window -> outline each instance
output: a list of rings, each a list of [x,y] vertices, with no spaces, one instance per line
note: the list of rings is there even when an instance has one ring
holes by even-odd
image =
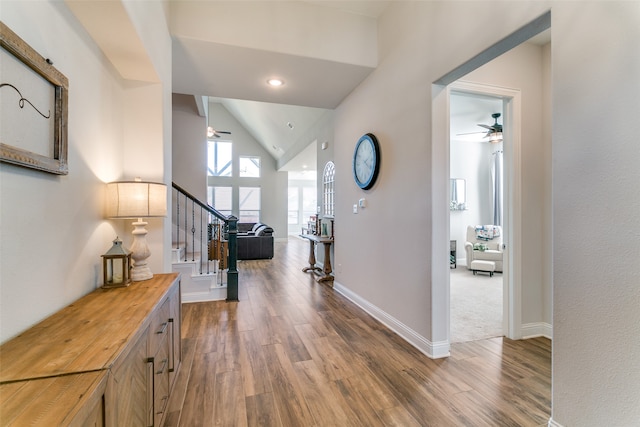
[[[261,189],[258,187],[239,187],[239,223],[255,223],[260,221],[260,211]]]
[[[209,186],[208,189],[208,204],[213,207],[221,213],[225,215],[231,215],[232,211],[232,187],[228,187],[220,186],[213,187]]]
[[[299,187],[288,187],[288,224],[299,224]]]
[[[317,215],[317,190],[316,185],[312,187],[303,187],[302,190],[303,197],[302,204],[302,215],[303,223],[307,221],[311,215]]]
[[[301,228],[307,228],[310,216],[318,213],[317,209],[318,205],[317,200],[318,191],[317,184],[317,170],[304,172],[288,172],[288,227],[287,231],[289,235],[297,235],[301,233]]]
[[[334,189],[335,171],[335,166],[333,162],[329,161],[325,166],[323,174],[323,197],[324,215],[328,217],[333,217],[335,213],[334,208],[334,203],[335,193]]]
[[[260,178],[260,157],[240,156],[239,159],[240,177],[251,177]]]
[[[208,176],[225,177],[232,177],[232,143],[228,141],[216,141],[208,140],[208,160],[207,164],[208,172]]]

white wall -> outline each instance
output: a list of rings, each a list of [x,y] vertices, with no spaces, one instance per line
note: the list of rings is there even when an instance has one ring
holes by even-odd
[[[640,36],[640,2],[599,2],[575,4],[559,2],[552,8],[552,95],[553,123],[552,131],[553,189],[554,300],[553,385],[553,419],[564,426],[640,425],[640,309],[640,271],[637,266],[637,256],[640,252],[640,186],[639,150],[637,126],[640,109],[640,56],[637,49]]]
[[[550,142],[543,150],[544,159],[543,163],[544,167],[541,171],[542,179],[543,193],[550,196],[545,198],[542,210],[543,214],[542,225],[543,253],[542,276],[542,300],[546,302],[543,307],[543,320],[552,326],[553,322],[552,310],[553,306],[552,290],[553,286],[553,249],[552,192],[552,157],[551,153],[552,145]],[[551,72],[551,43],[547,43],[543,48],[542,57],[543,62],[542,69],[542,85],[543,89],[542,100],[542,128],[543,140],[552,142],[552,125],[553,111],[551,101],[552,97]]]
[[[35,2],[3,2],[1,10],[3,22],[42,55],[51,58],[55,66],[69,78],[69,176],[56,176],[0,163],[1,207],[0,287],[2,305],[0,325],[3,342],[101,284],[101,255],[108,250],[114,237],[124,232],[103,219],[103,199],[104,183],[118,178],[122,170],[123,148],[123,117],[117,110],[123,104],[124,92],[118,77],[114,75],[98,49],[84,38],[83,30],[62,4]]]
[[[147,81],[129,80],[124,82],[126,93],[125,105],[121,107],[125,116],[125,136],[123,140],[125,151],[123,175],[120,179],[128,179],[137,176],[156,182],[163,182],[170,190],[171,186],[172,158],[172,136],[171,105],[172,69],[171,38],[168,31],[166,12],[166,5],[161,2],[145,2],[123,1],[124,6],[151,63],[156,75]],[[148,264],[153,272],[171,272],[171,218],[148,218],[148,232],[147,238],[151,252]],[[171,199],[168,198],[168,213],[172,212]],[[134,229],[128,224],[128,231]]]
[[[368,66],[375,66],[377,55],[375,48],[376,27],[374,18],[346,11],[342,13],[311,2],[285,2],[261,1],[252,3],[250,8],[241,2],[228,1],[224,2],[210,2],[204,5],[191,2],[177,1],[171,3],[172,10],[177,12],[172,17],[172,26],[176,33],[189,38],[203,40],[212,40],[217,43],[250,47],[254,49],[279,52],[304,57],[322,58],[326,60]],[[325,43],[315,43],[318,34],[322,34]],[[211,25],[211,16],[220,16],[215,25]]]
[[[68,143],[69,175],[57,176],[0,163],[0,225],[2,237],[0,247],[0,342],[7,340],[102,284],[102,256],[109,248],[117,234],[129,245],[131,226],[124,221],[104,220],[104,183],[124,178],[133,178],[133,173],[140,170],[149,178],[164,179],[166,130],[164,93],[166,86],[158,85],[158,91],[124,82],[64,3],[55,1],[3,1],[0,11],[0,19],[40,54],[53,60],[54,64],[69,80]],[[153,220],[148,227],[152,254],[151,267],[154,272],[165,271],[163,220]],[[170,76],[170,51],[159,49],[154,58],[160,76]],[[145,151],[151,160],[142,159],[137,167],[129,166],[127,155],[140,150]],[[145,131],[150,126],[158,129],[152,135],[153,140],[144,137],[141,142],[132,136],[141,134],[139,126]],[[146,112],[142,125],[127,119],[124,114],[134,115],[141,111]],[[156,46],[166,44],[168,36],[158,37],[159,28],[153,41]],[[146,19],[157,17],[157,10],[151,5],[145,15]]]
[[[206,116],[199,116],[194,97],[190,95],[173,94],[172,101],[173,116],[172,120],[173,124],[172,131],[173,181],[203,202],[207,203],[207,184],[206,180],[207,156],[207,139],[206,135],[207,125]],[[201,171],[201,173],[194,173],[194,171]]]

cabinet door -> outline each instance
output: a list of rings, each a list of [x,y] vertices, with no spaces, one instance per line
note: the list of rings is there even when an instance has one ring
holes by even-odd
[[[132,348],[125,359],[113,370],[113,397],[115,412],[115,426],[150,426],[153,422],[153,415],[149,413],[150,409],[149,399],[151,395],[150,384],[152,380],[152,373],[147,351],[148,327]]]
[[[181,299],[180,282],[175,287],[173,293],[169,298],[170,318],[169,317],[170,327],[170,332],[169,343],[170,347],[169,360],[169,384],[171,389],[181,362]]]
[[[74,420],[78,426],[89,427],[105,427],[104,415],[105,411],[103,401],[99,399],[88,412],[87,418],[81,421]]]

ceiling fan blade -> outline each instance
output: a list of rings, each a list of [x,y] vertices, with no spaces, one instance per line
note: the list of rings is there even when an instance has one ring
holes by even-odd
[[[219,138],[220,136],[220,134],[231,134],[231,132],[227,131],[219,131],[210,126],[208,126],[207,131],[207,135],[208,137],[212,137]]]
[[[491,126],[483,124],[478,124],[478,126],[491,130],[493,130],[493,126]]]
[[[455,134],[459,136],[462,135],[466,135],[479,134],[483,134],[487,133],[483,131],[481,132],[475,132],[465,133],[461,133]]]

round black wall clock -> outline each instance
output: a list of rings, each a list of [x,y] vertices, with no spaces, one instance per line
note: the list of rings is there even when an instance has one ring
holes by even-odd
[[[379,171],[380,155],[379,145],[375,136],[371,133],[367,133],[360,138],[356,144],[353,156],[353,174],[356,184],[361,188],[365,190],[370,189],[375,183]]]

